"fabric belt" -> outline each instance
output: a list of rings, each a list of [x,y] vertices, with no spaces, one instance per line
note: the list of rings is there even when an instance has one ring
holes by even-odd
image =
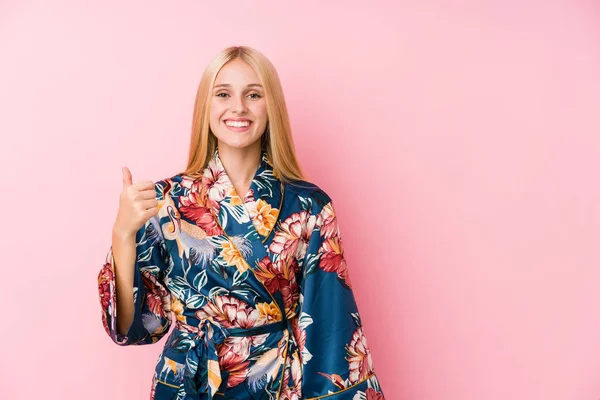
[[[290,326],[284,314],[284,320],[248,329],[240,328],[234,328],[226,329],[221,325],[207,319],[203,320],[198,326],[189,325],[177,320],[175,329],[185,332],[195,334],[190,347],[187,351],[183,384],[186,395],[197,395],[202,399],[212,399],[223,381],[223,375],[218,362],[218,354],[216,346],[223,343],[228,336],[251,336],[285,330]]]

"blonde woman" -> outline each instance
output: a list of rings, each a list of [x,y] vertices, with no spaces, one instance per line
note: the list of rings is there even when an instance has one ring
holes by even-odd
[[[185,171],[157,182],[145,181],[134,183],[129,169],[123,167],[123,188],[112,234],[112,244],[98,278],[103,326],[116,345],[148,345],[161,339],[175,322],[157,362],[151,385],[150,399],[321,399],[384,399],[363,331],[343,253],[342,242],[331,198],[315,184],[305,181],[295,153],[283,92],[276,70],[265,56],[250,47],[228,47],[210,63],[202,75],[196,98],[188,164]]]

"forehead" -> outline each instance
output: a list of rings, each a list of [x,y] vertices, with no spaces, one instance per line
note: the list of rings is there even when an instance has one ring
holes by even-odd
[[[240,59],[236,59],[225,64],[217,74],[214,85],[225,84],[229,84],[233,86],[244,86],[250,84],[259,84],[260,82],[258,76],[252,67],[244,61]]]

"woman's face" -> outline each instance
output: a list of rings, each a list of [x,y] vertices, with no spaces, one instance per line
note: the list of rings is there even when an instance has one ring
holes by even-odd
[[[265,92],[256,73],[251,66],[241,59],[236,59],[225,64],[217,74],[212,91],[212,100],[210,108],[210,128],[219,141],[219,147],[226,146],[237,148],[245,148],[253,145],[260,146],[260,139],[265,130],[267,122],[267,113]]]

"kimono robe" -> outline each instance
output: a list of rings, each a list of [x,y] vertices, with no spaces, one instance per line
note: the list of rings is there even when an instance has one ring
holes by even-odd
[[[160,211],[136,232],[136,262],[134,276],[134,319],[125,335],[118,333],[114,262],[111,246],[98,277],[103,326],[112,340],[119,346],[153,344],[167,334],[175,316],[174,326],[158,358],[151,385],[150,399],[316,399],[347,400],[384,399],[374,368],[353,293],[331,197],[315,185],[302,180],[284,184],[276,175],[265,152],[248,191],[243,198],[237,194],[220,160],[217,150],[200,178],[180,174],[154,183]]]

